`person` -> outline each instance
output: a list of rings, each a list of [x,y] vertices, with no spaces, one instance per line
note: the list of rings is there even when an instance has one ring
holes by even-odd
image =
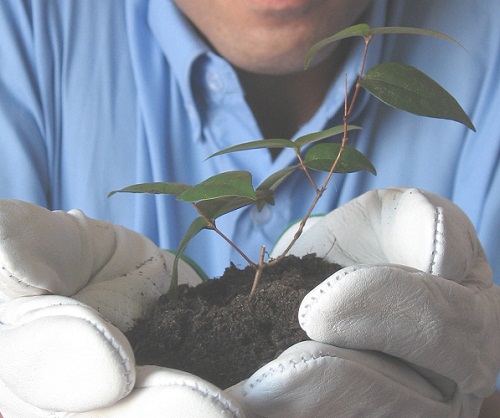
[[[374,26],[411,26],[437,29],[461,41],[467,51],[440,39],[390,36],[373,40],[368,58],[369,65],[388,60],[402,61],[416,66],[446,86],[472,117],[477,134],[454,122],[445,122],[397,112],[363,95],[350,122],[364,127],[351,135],[350,142],[371,159],[378,171],[377,177],[366,173],[335,177],[316,211],[324,213],[347,202],[364,191],[396,185],[419,187],[449,198],[463,208],[473,222],[499,283],[500,262],[494,257],[500,247],[498,212],[500,186],[498,164],[500,123],[494,110],[499,108],[498,79],[499,5],[494,0],[479,3],[459,2],[350,1],[266,0],[231,1],[215,0],[200,4],[187,0],[164,0],[109,2],[46,2],[11,0],[2,3],[0,10],[0,133],[0,151],[6,156],[0,168],[0,197],[25,200],[52,209],[80,208],[91,217],[116,222],[150,237],[160,248],[175,248],[195,214],[171,199],[157,196],[116,195],[106,200],[107,193],[131,184],[152,181],[176,181],[193,184],[221,171],[249,169],[257,185],[273,170],[290,164],[293,157],[284,151],[276,155],[261,151],[219,157],[205,161],[206,156],[227,146],[264,137],[296,137],[342,122],[346,72],[351,90],[359,68],[362,49],[358,42],[342,42],[308,71],[301,71],[307,49],[315,42],[355,22],[365,21]],[[297,175],[279,190],[276,205],[260,213],[251,208],[220,219],[219,226],[255,258],[262,243],[270,247],[288,223],[302,216],[313,192],[305,186],[306,181]],[[186,250],[210,276],[219,275],[230,259],[241,265],[241,260],[231,249],[223,247],[215,234],[203,233]],[[297,190],[301,190],[301,198],[292,200]]]
[[[482,3],[473,7],[460,1],[452,6],[429,3],[425,7],[404,2],[353,2],[332,1],[313,7],[303,1],[271,12],[265,2],[237,2],[228,9],[225,2],[215,2],[203,9],[191,2],[154,1],[148,2],[69,3],[12,1],[2,5],[2,73],[1,154],[11,156],[1,167],[1,196],[29,201],[53,209],[81,208],[88,216],[113,221],[142,233],[163,248],[174,249],[195,214],[187,206],[166,197],[119,195],[106,199],[108,192],[133,184],[151,181],[177,181],[193,185],[217,173],[234,169],[251,170],[256,186],[271,172],[295,160],[287,151],[274,158],[263,152],[242,153],[205,160],[212,153],[232,144],[268,137],[296,137],[341,122],[347,72],[351,86],[359,69],[362,41],[353,44],[352,53],[337,49],[325,63],[305,72],[301,70],[307,49],[315,42],[356,21],[368,21],[372,26],[399,25],[436,28],[462,42],[467,51],[442,39],[390,35],[373,42],[368,65],[393,59],[415,65],[448,88],[471,116],[479,132],[475,133],[456,123],[423,118],[393,110],[366,98],[350,120],[365,128],[351,135],[351,144],[369,157],[379,172],[377,176],[365,173],[336,176],[317,210],[321,214],[368,190],[400,184],[429,190],[454,200],[472,219],[493,264],[497,248],[497,130],[496,43],[496,4]],[[312,192],[298,175],[280,190],[276,206],[259,214],[251,209],[219,220],[221,228],[255,258],[262,243],[270,246],[289,223],[301,217]],[[242,261],[208,232],[186,249],[210,277],[220,275],[230,259],[241,265]],[[204,41],[177,7],[181,8],[204,34],[210,28],[228,27],[234,34]],[[240,51],[234,67],[214,52],[230,55],[226,49]],[[292,205],[282,204],[299,188],[305,196]],[[475,16],[486,24],[472,27],[462,16]],[[234,39],[237,47],[218,45],[226,39]],[[218,30],[205,36],[216,37]]]

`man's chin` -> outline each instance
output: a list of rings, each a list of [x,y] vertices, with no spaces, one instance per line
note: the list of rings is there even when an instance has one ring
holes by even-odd
[[[312,4],[316,2],[316,0],[244,0],[255,10],[265,12],[286,13],[303,12],[310,8]]]
[[[271,56],[261,57],[261,59],[254,57],[246,57],[246,59],[240,59],[228,60],[232,65],[238,69],[247,72],[257,74],[273,76],[277,76],[296,73],[304,70],[304,61],[303,57],[293,59],[288,55],[280,56]]]

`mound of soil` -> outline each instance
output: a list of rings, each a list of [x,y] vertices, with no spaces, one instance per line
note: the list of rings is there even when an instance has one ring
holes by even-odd
[[[254,294],[249,296],[255,272],[250,266],[242,270],[231,265],[221,278],[205,282],[196,287],[179,286],[179,300],[173,302],[163,295],[152,313],[140,320],[126,335],[133,347],[138,365],[151,364],[183,370],[194,374],[222,388],[226,388],[247,378],[254,372],[293,344],[307,339],[307,335],[299,326],[297,315],[300,302],[309,291],[341,267],[311,255],[300,259],[292,256],[286,257],[283,262],[266,269]]]

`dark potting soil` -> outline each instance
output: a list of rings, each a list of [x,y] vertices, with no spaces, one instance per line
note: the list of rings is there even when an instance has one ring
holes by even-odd
[[[249,297],[255,271],[249,267],[241,270],[231,265],[221,278],[205,282],[196,287],[179,286],[179,300],[173,302],[163,295],[151,314],[139,320],[126,335],[132,345],[138,365],[150,364],[183,370],[194,374],[222,388],[226,388],[247,378],[259,368],[276,357],[293,344],[308,339],[298,322],[298,308],[303,297],[313,288],[341,267],[309,254],[301,259],[293,256],[286,257],[284,261],[265,270],[253,295]]]

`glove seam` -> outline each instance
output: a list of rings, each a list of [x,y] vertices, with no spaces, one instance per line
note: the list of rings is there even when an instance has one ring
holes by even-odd
[[[117,341],[107,333],[104,327],[99,327],[98,323],[92,321],[86,318],[80,317],[79,318],[87,322],[91,325],[103,336],[107,343],[111,346],[113,350],[121,359],[120,363],[125,371],[124,375],[126,379],[125,387],[122,393],[122,397],[127,395],[131,390],[133,388],[134,382],[129,376],[133,374],[133,370],[129,366],[129,357],[124,356],[119,344],[115,343]],[[85,306],[86,305],[80,305]]]
[[[351,273],[359,270],[360,268],[352,267],[350,268],[341,270],[326,280],[322,283],[316,288],[319,295],[323,295],[326,291],[322,288],[326,286],[330,288],[333,287],[333,281],[338,281]],[[303,305],[304,312],[300,314],[299,320],[300,324],[303,329],[306,324],[306,320],[307,316],[312,308],[312,306],[319,302],[319,298],[311,295],[307,299],[307,303]],[[304,297],[304,303],[306,300]]]
[[[252,379],[256,383],[248,383],[249,388],[253,389],[261,383],[267,378],[269,374],[282,373],[287,369],[287,364],[280,363],[275,367],[271,367],[261,373],[259,378]],[[295,369],[297,365],[301,364],[305,364],[312,361],[316,361],[326,357],[336,358],[338,356],[332,356],[331,354],[327,354],[320,352],[316,355],[312,354],[308,359],[304,356],[300,356],[300,360],[291,359],[288,361],[288,365],[290,365]],[[243,388],[242,390],[243,396],[247,396],[248,392]]]
[[[215,393],[206,388],[201,387],[199,383],[197,382],[192,383],[188,381],[181,380],[180,382],[176,381],[169,384],[154,385],[148,386],[137,387],[134,389],[146,389],[152,387],[171,387],[182,386],[201,394],[203,397],[208,398],[213,401],[222,408],[222,409],[231,413],[233,417],[237,418],[241,418],[239,408],[233,406],[231,402],[223,398],[220,393]]]
[[[435,211],[434,226],[433,249],[432,247],[431,257],[429,265],[428,270],[430,274],[435,274],[435,267],[437,263],[437,257],[439,253],[438,246],[443,242],[438,238],[443,235],[442,227],[443,223],[443,212],[441,207],[436,207]]]
[[[40,288],[26,282],[19,278],[13,273],[4,265],[1,268],[1,270],[5,271],[5,274],[2,274],[2,276],[12,280],[13,281],[18,282],[16,283],[25,287],[42,291],[46,291],[46,289]]]

